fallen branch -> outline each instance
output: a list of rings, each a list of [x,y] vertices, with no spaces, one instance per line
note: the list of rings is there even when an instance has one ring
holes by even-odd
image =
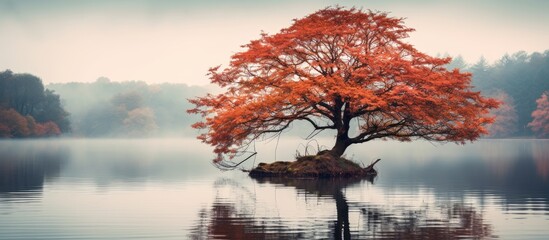
[[[238,163],[235,163],[231,161],[223,161],[216,163],[214,163],[214,166],[223,171],[232,170],[236,168],[243,163],[257,154],[257,152],[255,152],[249,156],[245,159]]]
[[[363,168],[367,171],[370,171],[374,170],[375,172],[375,169],[373,169],[374,165],[382,159],[378,159],[376,160],[368,166],[365,168]]]

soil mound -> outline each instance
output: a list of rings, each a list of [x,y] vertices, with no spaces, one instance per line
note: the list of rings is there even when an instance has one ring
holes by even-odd
[[[297,158],[297,160],[292,162],[283,161],[279,161],[268,164],[266,163],[261,163],[254,169],[249,172],[249,175],[253,177],[288,177],[301,178],[306,177],[323,178],[346,177],[344,178],[357,177],[371,177],[377,175],[377,171],[373,167],[380,159],[377,160],[369,166],[364,168],[352,161],[342,158],[336,158],[329,154],[325,154],[319,153],[318,155],[304,156]]]

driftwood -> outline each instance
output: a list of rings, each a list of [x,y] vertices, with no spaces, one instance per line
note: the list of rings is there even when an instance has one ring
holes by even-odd
[[[368,166],[365,169],[364,167],[365,171],[369,172],[373,172],[372,171],[377,173],[377,171],[373,168],[375,164],[379,162],[382,159],[378,159],[376,160]]]

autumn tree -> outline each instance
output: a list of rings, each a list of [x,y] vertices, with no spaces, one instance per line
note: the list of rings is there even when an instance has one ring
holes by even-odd
[[[20,138],[30,136],[32,133],[32,129],[30,129],[27,119],[23,116],[13,109],[4,109],[0,108],[0,137],[5,138],[13,138],[11,137]]]
[[[64,109],[61,103],[60,96],[52,91],[44,88],[43,84],[41,79],[31,74],[14,74],[10,69],[0,73],[0,108],[12,109],[19,114],[26,117],[30,116],[40,124],[45,124],[42,126],[50,126],[48,129],[54,129],[49,132],[55,133],[57,128],[63,132],[70,132],[70,123],[68,119],[69,114]],[[13,116],[13,113],[4,110],[3,113]],[[54,128],[50,128],[52,123],[58,126]],[[18,137],[24,137],[20,135],[15,135]],[[32,134],[28,136],[36,136]]]
[[[549,92],[545,92],[536,102],[537,106],[536,110],[532,112],[533,121],[528,124],[536,134],[541,137],[545,137],[549,136],[549,100],[548,98]]]
[[[490,111],[490,115],[493,116],[495,121],[492,123],[487,125],[488,136],[493,137],[509,137],[517,131],[518,118],[513,98],[511,97],[505,92],[501,90],[496,90],[492,97],[499,100],[501,104],[497,109],[493,109]]]
[[[153,110],[149,108],[145,107],[137,108],[127,112],[127,117],[123,121],[123,123],[126,133],[132,136],[145,136],[150,134],[156,131],[158,127],[155,121],[155,115]]]
[[[335,158],[340,157],[350,145],[378,139],[394,139],[402,141],[421,139],[462,143],[474,140],[487,131],[483,126],[494,120],[484,115],[492,108],[498,106],[495,100],[481,97],[480,93],[472,91],[470,83],[471,74],[460,72],[457,68],[449,71],[445,67],[452,59],[432,57],[420,52],[403,40],[414,30],[403,25],[403,19],[390,17],[385,13],[335,7],[329,7],[297,20],[290,26],[273,35],[266,34],[244,46],[245,50],[232,56],[230,64],[227,68],[215,67],[209,70],[210,81],[225,89],[224,93],[189,100],[196,106],[188,112],[201,114],[205,120],[192,125],[196,128],[207,130],[198,138],[214,147],[214,152],[218,154],[214,162],[222,161],[224,156],[235,157],[251,143],[266,136],[277,136],[297,121],[306,121],[318,131],[335,130],[335,144],[327,152]]]
[[[37,137],[44,137],[57,136],[61,134],[61,130],[59,128],[57,124],[51,121],[43,123],[37,122],[31,115],[23,116],[14,109],[4,109],[0,108],[0,138],[14,138]]]

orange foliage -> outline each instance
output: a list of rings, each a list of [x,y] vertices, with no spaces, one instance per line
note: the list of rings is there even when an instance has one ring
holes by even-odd
[[[403,41],[413,29],[404,26],[402,19],[389,17],[385,13],[333,7],[321,10],[296,21],[290,26],[273,35],[266,34],[244,46],[246,50],[233,55],[230,65],[223,69],[219,66],[210,69],[209,74],[211,82],[227,89],[225,93],[192,99],[189,101],[197,106],[188,112],[200,114],[205,117],[203,122],[196,123],[193,127],[208,130],[198,138],[215,147],[214,151],[220,156],[214,160],[219,162],[224,154],[233,157],[251,142],[266,134],[279,134],[295,120],[307,121],[318,130],[333,129],[337,131],[336,143],[331,152],[335,155],[341,155],[349,145],[381,138],[389,138],[406,141],[416,138],[438,141],[449,141],[463,143],[467,140],[474,140],[486,132],[484,125],[494,120],[485,116],[489,109],[498,106],[495,100],[482,98],[479,93],[471,90],[469,73],[463,73],[456,69],[451,71],[444,67],[452,59],[432,57],[418,51],[411,45]],[[350,120],[359,120],[359,133],[349,137]]]
[[[44,123],[37,123],[35,127],[34,132],[36,136],[45,136],[43,137],[50,136],[57,136],[61,134],[61,130],[59,129],[58,125],[51,121]]]
[[[9,127],[9,125],[8,127],[5,123],[1,123],[0,121],[0,138],[7,138],[11,137],[11,131]]]
[[[32,131],[29,127],[29,125],[26,118],[13,109],[0,109],[0,125],[3,125],[0,128],[0,136],[8,138],[15,137],[26,137],[31,135]]]
[[[549,92],[545,92],[537,101],[536,99],[537,106],[536,110],[532,112],[533,121],[528,124],[537,135],[541,137],[549,137],[549,100],[548,98]]]
[[[0,138],[10,138],[39,137],[57,136],[61,134],[61,130],[59,129],[58,125],[51,121],[44,123],[37,123],[32,116],[27,116],[25,117],[13,109],[0,109]]]

